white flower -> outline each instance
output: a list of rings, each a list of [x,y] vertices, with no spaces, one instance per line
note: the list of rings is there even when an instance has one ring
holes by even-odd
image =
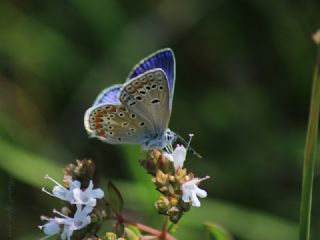
[[[173,152],[171,154],[166,152],[164,152],[165,157],[169,160],[173,162],[175,170],[176,169],[180,168],[178,167],[183,167],[184,162],[186,158],[186,154],[187,150],[184,146],[180,145],[177,145]]]
[[[84,207],[83,209],[81,205],[77,205],[77,210],[73,218],[64,215],[56,210],[53,210],[53,212],[61,216],[61,218],[55,217],[53,218],[41,217],[42,220],[46,220],[49,222],[41,226],[38,228],[43,229],[44,233],[48,235],[40,240],[43,240],[53,235],[60,233],[61,231],[60,225],[64,225],[62,230],[61,237],[62,240],[67,240],[65,239],[71,240],[71,237],[74,231],[77,230],[81,229],[90,224],[91,220],[89,214],[92,210],[92,208],[90,207]]]
[[[94,189],[93,188],[93,183],[91,179],[88,188],[83,191],[81,189],[81,183],[78,181],[70,181],[69,188],[70,189],[66,188],[53,179],[47,175],[46,174],[45,178],[50,180],[56,184],[57,185],[53,188],[52,193],[51,193],[44,189],[46,188],[42,188],[42,191],[50,195],[69,202],[72,204],[78,204],[93,207],[96,205],[96,200],[97,198],[102,199],[100,198],[104,197],[104,193],[100,188]]]
[[[193,136],[195,136],[193,134],[189,134],[189,141],[187,142],[182,138],[179,136],[178,136],[186,146],[185,148],[183,145],[176,144],[178,145],[176,147],[173,151],[173,147],[171,144],[165,147],[166,151],[164,151],[164,155],[166,158],[174,163],[174,167],[176,171],[180,166],[182,169],[185,159],[186,161],[186,158],[187,150],[191,150],[194,154],[201,158],[201,156],[194,151],[190,146],[191,141]]]
[[[197,185],[202,181],[211,178],[208,176],[206,177],[201,179],[197,178],[192,179],[182,184],[181,189],[183,194],[182,196],[182,200],[185,202],[192,202],[192,206],[196,207],[200,207],[200,205],[201,205],[199,200],[198,197],[203,198],[204,198],[207,196],[207,192],[204,190],[200,189]]]
[[[56,181],[52,178],[47,175],[46,174],[45,178],[50,180],[56,184],[57,185],[53,188],[52,193],[51,193],[44,189],[46,188],[42,188],[42,191],[52,196],[59,198],[59,199],[67,201],[71,203],[75,201],[74,196],[73,190],[78,189],[80,189],[81,183],[78,181],[70,181],[69,188],[69,189],[66,188],[62,185]]]
[[[88,214],[92,211],[92,207],[86,207],[82,208],[81,205],[77,205],[77,210],[73,218],[64,215],[59,212],[56,211],[54,212],[60,215],[65,218],[61,220],[61,224],[64,224],[64,228],[62,233],[61,235],[61,239],[63,240],[67,239],[70,240],[74,230],[77,230],[83,228],[88,225],[91,221],[91,219],[89,215]]]
[[[41,216],[41,220],[47,220],[48,222],[46,224],[39,226],[40,230],[44,230],[43,231],[47,236],[43,238],[41,238],[41,240],[45,239],[51,236],[59,233],[60,232],[60,228],[59,224],[57,220],[59,219],[55,218],[50,218],[43,216]]]
[[[96,189],[93,189],[93,183],[91,179],[89,185],[87,189],[83,191],[79,188],[77,188],[73,190],[74,200],[73,204],[79,204],[88,206],[93,207],[96,205],[96,200],[97,198],[102,199],[100,198],[104,197],[104,193],[100,188]]]

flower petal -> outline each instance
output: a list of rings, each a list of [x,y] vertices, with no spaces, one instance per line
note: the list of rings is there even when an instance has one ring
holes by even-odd
[[[192,206],[196,207],[200,207],[201,205],[199,199],[198,200],[197,196],[195,192],[192,192],[191,198],[192,204]]]
[[[196,187],[195,192],[198,197],[203,198],[207,197],[207,192],[205,190],[199,189],[201,188]]]
[[[70,183],[70,187],[69,187],[71,191],[74,189],[82,187],[81,186],[81,185],[80,181],[74,180],[76,181],[71,181]]]
[[[186,158],[186,153],[187,151],[184,146],[180,145],[177,145],[177,146],[174,151],[173,150],[172,156],[174,160],[174,165],[175,169],[180,168],[178,167],[183,167],[184,162]]]
[[[78,204],[83,204],[81,197],[82,192],[81,189],[74,189],[73,192],[74,200],[76,201],[73,203]]]
[[[165,158],[172,162],[174,162],[174,158],[173,158],[172,154],[168,153],[164,151],[163,154]]]
[[[104,193],[99,187],[98,189],[94,189],[91,194],[92,197],[95,198],[99,198],[100,199],[104,197]]]
[[[52,191],[53,195],[58,198],[62,200],[64,200],[69,201],[68,196],[69,198],[68,194],[68,190],[66,188],[59,186],[55,186]]]
[[[43,225],[43,232],[47,235],[54,235],[59,233],[60,231],[59,224],[54,220],[56,219],[51,219],[49,222]]]

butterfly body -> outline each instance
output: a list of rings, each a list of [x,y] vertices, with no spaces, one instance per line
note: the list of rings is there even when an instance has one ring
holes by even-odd
[[[168,127],[171,113],[175,73],[175,64],[174,55],[171,49],[163,49],[153,54],[138,64],[129,75],[129,77],[123,85],[114,85],[104,90],[97,98],[92,107],[86,111],[84,122],[86,129],[90,136],[98,138],[110,144],[139,144],[144,149],[162,148],[173,142],[174,134]]]

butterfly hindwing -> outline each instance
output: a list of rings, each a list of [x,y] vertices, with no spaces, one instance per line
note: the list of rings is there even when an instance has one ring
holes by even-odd
[[[156,136],[163,135],[168,126],[170,116],[169,107],[169,94],[167,77],[165,73],[162,69],[154,69],[145,72],[132,79],[124,84],[120,94],[120,100],[123,105],[131,112],[133,112],[140,116],[141,118],[146,120],[148,124],[154,128],[153,133],[151,130],[150,135]]]
[[[147,122],[144,120],[137,114],[130,112],[126,108],[121,105],[101,104],[103,105],[94,106],[88,109],[85,115],[85,125],[87,131],[92,137],[96,137],[108,143],[113,144],[122,144],[126,143],[131,144],[142,144],[149,131]]]
[[[147,71],[157,68],[159,68],[163,70],[167,77],[169,94],[170,95],[169,104],[169,110],[171,113],[172,107],[172,101],[174,93],[175,77],[175,58],[174,54],[172,50],[168,48],[157,51],[143,60],[135,66],[129,75],[127,79],[127,81],[144,73]]]

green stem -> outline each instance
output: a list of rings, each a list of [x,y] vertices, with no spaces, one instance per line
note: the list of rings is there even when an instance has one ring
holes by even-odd
[[[308,125],[305,148],[304,157],[303,173],[302,188],[301,198],[300,213],[300,240],[309,240],[310,238],[311,209],[312,205],[312,195],[314,172],[314,166],[317,141],[318,133],[319,111],[320,107],[320,80],[319,71],[320,67],[319,54],[319,48],[318,50],[318,56],[313,78],[312,89],[311,101],[310,108]]]

